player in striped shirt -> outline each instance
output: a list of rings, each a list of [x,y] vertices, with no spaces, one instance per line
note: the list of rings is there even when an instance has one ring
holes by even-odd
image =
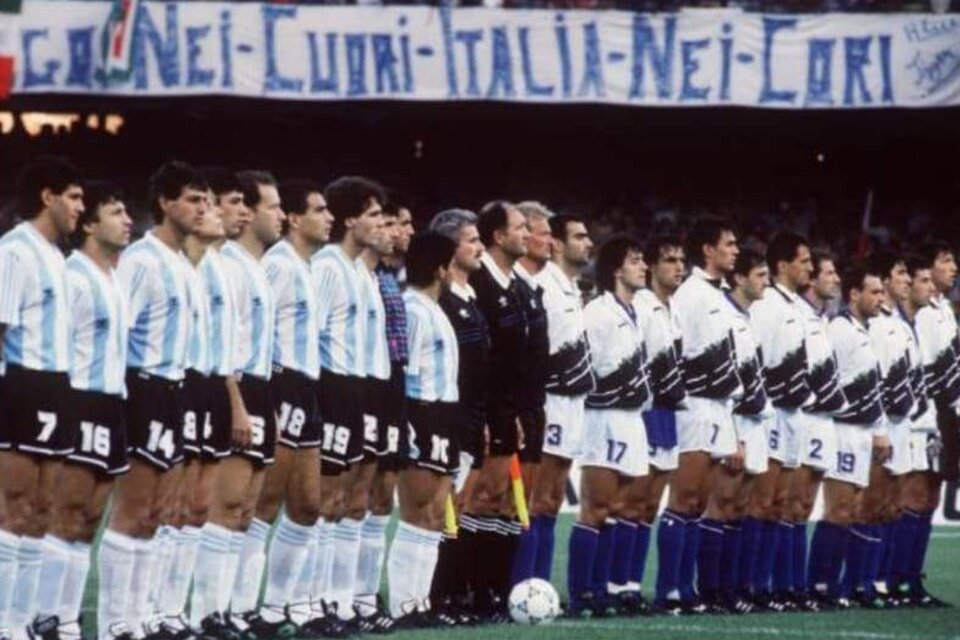
[[[168,568],[172,549],[165,554],[155,535],[160,524],[171,521],[179,503],[175,492],[181,476],[183,415],[183,389],[190,325],[189,263],[182,251],[186,237],[200,225],[207,209],[205,180],[194,168],[180,161],[162,165],[150,178],[149,195],[155,226],[141,239],[131,245],[120,257],[116,277],[126,298],[131,323],[128,338],[126,383],[128,394],[126,417],[131,470],[118,481],[113,507],[105,538],[112,552],[101,560],[101,566],[134,564],[130,583],[111,583],[100,604],[106,624],[99,629],[105,638],[112,626],[126,617],[135,636],[162,637],[178,634],[154,615],[156,603],[151,601],[151,588],[157,587],[156,575]]]
[[[55,479],[64,457],[74,449],[74,434],[64,401],[69,395],[69,369],[72,353],[65,259],[56,244],[71,233],[84,209],[80,173],[70,162],[62,158],[42,157],[27,165],[18,176],[16,191],[25,220],[0,238],[0,368],[0,470],[2,499],[5,509],[0,521],[0,586],[0,638],[14,631],[21,637],[33,616],[44,534],[48,528]]]
[[[366,385],[365,332],[368,311],[361,268],[356,261],[363,249],[375,245],[382,223],[383,192],[381,187],[366,177],[348,176],[337,179],[325,188],[324,196],[335,218],[334,233],[337,240],[313,255],[311,269],[320,302],[320,410],[323,420],[321,452],[321,496],[324,521],[321,527],[323,581],[320,597],[331,605],[342,620],[354,619],[353,603],[360,546],[361,521],[346,514],[347,489],[357,480],[363,458],[363,391]]]
[[[456,412],[458,397],[458,348],[456,334],[438,302],[456,246],[452,240],[436,232],[429,231],[413,239],[407,261],[408,290],[404,295],[408,324],[409,361],[406,368],[407,415],[410,433],[409,466],[401,472],[399,481],[400,521],[390,552],[387,571],[390,578],[390,612],[401,624],[415,626],[423,623],[431,608],[429,594],[436,564],[443,525],[444,501],[452,488],[452,475],[459,462],[458,444],[455,433],[458,423]]]
[[[55,638],[80,638],[80,605],[89,567],[91,545],[116,476],[128,469],[123,411],[126,316],[124,300],[113,280],[113,265],[117,255],[128,244],[132,224],[115,185],[101,182],[86,182],[84,186],[84,212],[79,217],[73,239],[80,248],[66,261],[70,315],[73,319],[69,337],[75,351],[71,366],[70,423],[66,427],[75,437],[74,449],[60,473],[54,498],[52,523],[44,541],[36,605],[37,614],[30,628],[32,637]]]

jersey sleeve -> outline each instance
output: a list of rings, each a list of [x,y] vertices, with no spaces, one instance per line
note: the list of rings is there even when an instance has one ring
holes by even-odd
[[[264,270],[276,308],[284,307],[289,304],[294,293],[294,279],[290,269],[280,260],[275,258],[271,258],[263,261]]]
[[[152,291],[152,280],[150,276],[151,264],[138,255],[136,256],[121,256],[116,271],[116,278],[120,289],[128,303],[128,315],[132,323],[149,304]]]
[[[422,352],[425,330],[426,332],[425,319],[419,310],[408,304],[406,307],[407,317],[407,326],[408,360],[405,366],[407,374],[415,374],[419,371],[421,364]]]
[[[67,297],[71,316],[74,320],[71,327],[76,328],[80,321],[90,316],[92,312],[92,302],[89,287],[83,276],[68,268],[67,273]]]
[[[339,283],[336,270],[327,260],[314,260],[311,265],[311,271],[317,300],[318,328],[321,332],[327,330],[329,326],[329,318],[337,292]]]
[[[22,267],[19,256],[8,247],[0,248],[0,325],[17,326],[20,322],[20,313],[23,295],[26,289],[28,271]]]

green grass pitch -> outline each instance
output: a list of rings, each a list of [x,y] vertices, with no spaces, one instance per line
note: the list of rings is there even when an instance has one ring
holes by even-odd
[[[508,626],[398,632],[390,636],[399,640],[412,640],[416,638],[440,638],[452,640],[485,640],[500,635],[508,636],[510,640],[626,640],[636,638],[663,640],[706,638],[710,640],[808,640],[960,640],[960,608],[934,610],[850,611],[815,614],[763,614],[743,616],[725,616],[616,618],[588,621],[557,621],[552,624],[534,627]],[[960,606],[960,528],[938,527],[934,532],[927,560],[928,587],[935,595]],[[572,521],[572,516],[561,516],[558,526],[554,581],[564,599],[567,539]],[[96,578],[94,563],[84,602],[85,612],[85,633],[94,638]],[[656,545],[652,543],[644,593],[651,593],[656,564]]]

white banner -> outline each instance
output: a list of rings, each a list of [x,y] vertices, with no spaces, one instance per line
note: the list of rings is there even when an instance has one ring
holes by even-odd
[[[304,100],[486,100],[550,103],[597,103],[651,106],[742,106],[772,108],[934,107],[960,105],[960,14],[843,14],[767,15],[728,10],[694,10],[652,15],[612,11],[536,11],[473,9],[334,7],[208,2],[106,2],[25,0],[20,15],[0,16],[0,54],[15,58],[15,93],[113,94],[126,96],[225,95]]]

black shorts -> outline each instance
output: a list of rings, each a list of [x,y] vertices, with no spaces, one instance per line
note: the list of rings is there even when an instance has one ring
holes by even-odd
[[[537,464],[541,462],[545,431],[546,419],[544,407],[530,409],[522,409],[519,414],[520,423],[523,430],[523,446],[519,451],[518,455],[520,462]]]
[[[485,413],[482,408],[466,406],[460,404],[457,411],[456,434],[459,450],[468,454],[472,457],[471,469],[481,469],[486,456],[485,425]]]
[[[487,419],[490,433],[489,456],[509,456],[518,452],[518,411],[512,406],[504,404],[502,400],[495,400],[487,404]]]
[[[188,459],[199,458],[201,454],[203,440],[212,434],[212,419],[207,384],[208,377],[194,370],[186,370],[183,391],[183,427],[182,432],[184,456]]]
[[[321,424],[318,399],[318,382],[294,370],[275,367],[270,383],[279,429],[278,443],[292,449],[304,449],[320,447],[321,442]]]
[[[226,376],[210,375],[204,379],[202,385],[206,399],[206,407],[209,412],[210,419],[208,425],[210,429],[204,431],[201,443],[202,447],[202,458],[208,460],[224,458],[232,453],[232,412],[229,394],[226,384]]]
[[[324,370],[321,374],[319,388],[320,413],[323,422],[321,452],[322,465],[321,470],[323,475],[338,475],[352,464],[360,462],[363,458],[363,391],[365,382],[363,378],[344,376]]]
[[[428,402],[407,398],[407,417],[411,435],[410,449],[408,457],[410,465],[445,475],[451,475],[459,468],[459,447],[456,437],[457,403]]]
[[[38,371],[8,364],[5,375],[0,380],[0,450],[13,450],[32,455],[55,458],[62,458],[73,450],[75,434],[68,398],[70,393],[69,377],[67,373]]]
[[[71,412],[73,416],[76,439],[73,452],[68,455],[68,462],[92,468],[100,474],[111,476],[119,475],[130,469],[127,448],[127,433],[123,401],[121,397],[92,391],[72,390],[70,394]]]
[[[402,365],[394,364],[390,381],[380,381],[371,388],[376,388],[376,399],[365,398],[366,406],[375,405],[370,411],[377,415],[377,456],[378,468],[383,471],[398,471],[405,467],[408,458],[409,438],[405,412],[405,379]]]
[[[137,457],[163,471],[167,471],[184,459],[183,449],[184,381],[174,381],[151,375],[139,369],[128,369],[126,376],[128,398],[124,408],[128,434],[128,452],[131,457]]]
[[[277,440],[277,427],[270,382],[261,378],[249,375],[242,375],[239,380],[239,390],[249,417],[251,429],[251,442],[250,447],[238,452],[242,456],[250,459],[259,465],[268,465],[274,463]]]

